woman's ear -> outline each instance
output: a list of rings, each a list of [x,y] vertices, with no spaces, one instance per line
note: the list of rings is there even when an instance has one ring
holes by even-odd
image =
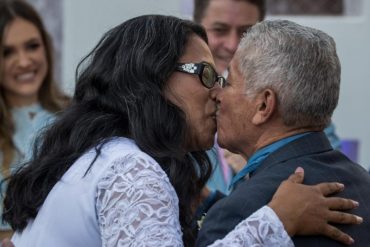
[[[270,89],[265,89],[257,95],[255,99],[256,103],[256,110],[254,115],[252,119],[252,123],[255,125],[260,125],[266,123],[273,114],[277,108],[277,97],[275,93],[275,92]]]

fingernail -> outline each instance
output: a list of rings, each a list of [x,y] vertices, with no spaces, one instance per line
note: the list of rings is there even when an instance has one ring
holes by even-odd
[[[301,167],[297,167],[295,171],[295,173],[303,173],[304,171],[305,170]]]
[[[358,216],[356,216],[357,223],[360,224],[363,222],[363,218]]]
[[[350,236],[349,240],[349,244],[353,244],[354,242],[354,238],[353,240]]]
[[[337,182],[336,184],[338,191],[343,191],[345,186],[343,185],[345,184],[339,183]]]
[[[359,206],[359,202],[355,201],[352,200],[353,203],[355,207],[358,207]]]

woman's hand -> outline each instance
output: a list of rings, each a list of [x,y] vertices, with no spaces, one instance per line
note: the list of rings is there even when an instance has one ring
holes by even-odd
[[[273,209],[283,223],[286,230],[290,236],[297,235],[323,235],[348,245],[352,244],[354,241],[349,235],[341,231],[328,223],[351,224],[358,224],[362,223],[362,218],[348,213],[340,212],[344,210],[349,210],[358,207],[358,203],[352,200],[336,197],[325,197],[331,194],[340,192],[344,189],[344,185],[339,183],[323,183],[310,186],[302,184],[304,177],[304,173],[303,169],[299,167],[290,177],[281,184],[268,205]]]

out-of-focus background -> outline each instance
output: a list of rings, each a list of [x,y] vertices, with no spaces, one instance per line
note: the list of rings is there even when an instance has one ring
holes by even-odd
[[[349,148],[358,162],[368,170],[370,166],[370,52],[370,1],[366,0],[267,0],[267,19],[288,19],[304,25],[314,27],[322,30],[333,36],[336,41],[338,52],[342,66],[342,80],[339,104],[333,116],[333,121],[337,128],[337,132],[340,138],[345,141],[344,145]],[[192,0],[111,0],[107,1],[97,0],[27,0],[39,10],[49,31],[52,35],[56,52],[56,73],[63,89],[68,93],[73,94],[75,70],[78,63],[97,43],[104,32],[125,20],[142,14],[166,14],[190,19],[192,11]],[[351,149],[356,149],[357,144],[357,153]]]

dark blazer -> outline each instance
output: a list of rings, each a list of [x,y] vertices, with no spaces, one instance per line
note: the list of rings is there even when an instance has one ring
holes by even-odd
[[[349,160],[345,155],[338,151],[333,150],[328,140],[323,132],[314,132],[296,140],[277,150],[269,155],[251,176],[250,179],[240,182],[229,196],[216,203],[210,210],[206,216],[201,229],[198,235],[196,246],[206,246],[223,237],[235,227],[238,223],[269,202],[281,182],[289,177],[298,166],[304,167],[305,173],[304,184],[316,184],[322,182],[342,182],[345,186],[345,190],[335,196],[340,196],[353,199],[359,202],[360,207],[350,212],[365,218],[361,225],[343,226],[338,227],[354,238],[355,242],[354,246],[370,246],[370,175],[365,169]],[[321,246],[325,247],[336,246],[345,246],[337,242],[325,237],[320,236],[300,237],[292,237],[295,246],[305,246],[310,247]]]

